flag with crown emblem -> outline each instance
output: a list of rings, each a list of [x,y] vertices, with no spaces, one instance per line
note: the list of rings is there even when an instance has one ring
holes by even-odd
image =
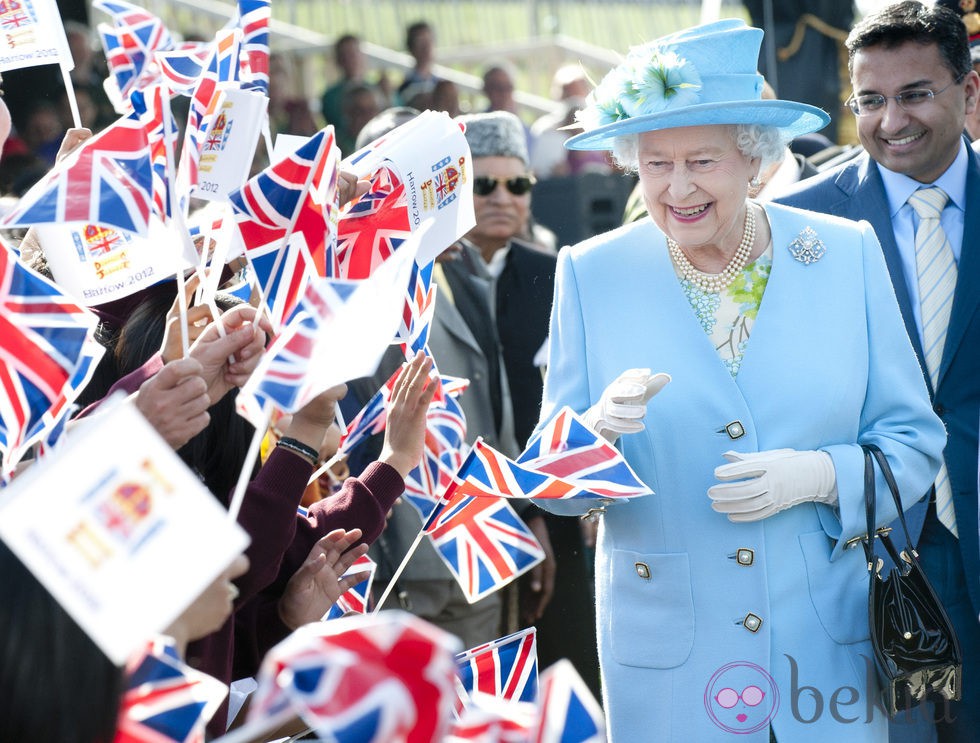
[[[54,0],[8,0],[0,4],[0,29],[3,35],[4,43],[0,52],[0,70],[17,69],[32,66],[59,63],[65,71],[73,69],[74,63],[67,41],[58,7]]]
[[[147,643],[146,647],[127,668],[126,687],[121,701],[118,725],[113,743],[205,743],[205,726],[217,710],[227,693],[227,687],[219,681],[188,666],[180,658],[172,640],[160,637]]]
[[[198,167],[207,132],[215,112],[220,86],[238,86],[240,70],[239,63],[242,31],[238,28],[224,28],[216,33],[208,61],[204,67],[191,97],[178,172],[179,194],[182,199],[190,193],[190,189],[198,184]]]
[[[448,728],[454,696],[455,664],[452,656],[459,646],[457,638],[408,613],[396,610],[377,614],[350,616],[328,622],[309,624],[299,628],[266,655],[257,678],[258,686],[247,713],[250,727],[259,731],[262,720],[286,719],[291,714],[297,715],[319,735],[337,743],[440,743]]]

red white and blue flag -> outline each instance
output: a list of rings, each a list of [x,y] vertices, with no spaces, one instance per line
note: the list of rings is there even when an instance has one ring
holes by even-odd
[[[268,95],[269,81],[269,24],[271,16],[270,0],[238,0],[238,22],[243,32],[242,54],[248,64],[243,77],[245,87],[256,89]]]
[[[463,687],[469,695],[479,692],[507,700],[534,702],[538,695],[536,636],[535,628],[531,627],[468,650],[456,656],[459,675]]]
[[[538,700],[539,711],[538,722],[533,736],[529,739],[535,743],[605,743],[606,739],[603,711],[569,660],[561,659],[544,671],[540,677]]]
[[[181,154],[180,173],[181,197],[186,196],[190,187],[198,185],[198,167],[204,142],[218,99],[219,87],[223,85],[238,85],[240,72],[239,61],[242,31],[238,28],[220,29],[216,34],[207,63],[204,67],[191,97]]]
[[[537,717],[537,706],[532,703],[507,700],[481,693],[476,693],[471,696],[466,705],[460,712],[460,718],[454,722],[444,743],[531,743],[534,727]]]
[[[92,7],[102,10],[112,17],[112,26],[102,23],[98,27],[111,77],[119,91],[122,100],[127,100],[131,92],[156,81],[159,74],[155,58],[156,52],[173,49],[174,44],[172,36],[160,18],[141,7],[119,0],[93,0]]]
[[[205,727],[220,705],[227,693],[227,687],[219,681],[188,666],[182,662],[172,641],[168,637],[148,642],[146,649],[127,669],[126,689],[122,698],[117,730],[113,743],[205,743]]]
[[[332,270],[337,278],[362,279],[368,276],[399,247],[412,232],[405,186],[397,172],[392,167],[382,166],[372,175],[369,190],[339,218],[336,254]]]
[[[340,151],[337,146],[333,126],[327,126],[324,130],[323,153],[317,160],[312,172],[308,189],[299,206],[290,240],[298,240],[301,236],[312,259],[317,275],[327,277],[337,273],[328,269],[335,255],[339,214],[339,173]]]
[[[363,555],[356,560],[343,575],[350,575],[365,572],[369,573],[368,577],[346,591],[330,609],[324,619],[329,620],[337,619],[350,614],[367,614],[371,593],[371,589],[377,565],[369,556]]]
[[[419,465],[405,477],[405,498],[418,512],[424,523],[452,483],[454,474],[461,464],[466,452],[466,425],[464,412],[455,395],[446,395],[443,401],[430,403],[427,415],[423,454]]]
[[[211,43],[194,45],[157,53],[156,58],[163,82],[171,93],[187,96],[192,96],[203,73],[211,55]]]
[[[67,422],[77,408],[74,401],[78,395],[88,384],[105,352],[105,347],[93,338],[86,342],[79,357],[78,365],[67,386],[51,407],[33,427],[26,433],[25,442],[29,446],[36,442],[40,445],[39,451],[42,456],[50,453],[57,444],[64,431]]]
[[[620,451],[593,430],[569,407],[565,406],[529,441],[524,451],[517,459],[518,464],[537,473],[554,477],[577,487],[580,491],[569,497],[591,497],[624,498],[648,495],[653,493],[639,478],[625,460]]]
[[[295,713],[321,737],[337,743],[439,743],[448,729],[454,695],[456,638],[418,618],[401,611],[387,611],[381,614],[358,615],[302,626],[268,653],[257,676],[258,688],[252,698],[248,714],[250,728],[266,719],[283,719]]]
[[[146,236],[153,204],[153,174],[148,136],[144,124],[136,118],[122,118],[79,146],[24,195],[4,218],[2,224],[7,227],[20,226],[27,227],[34,224],[75,222],[112,227]]]
[[[428,338],[436,300],[436,287],[432,282],[433,261],[421,266],[415,262],[406,293],[406,298],[401,325],[397,336],[407,357],[412,357],[417,351],[427,349]]]
[[[240,189],[231,193],[229,197],[248,258],[264,299],[277,323],[282,321],[296,304],[308,279],[317,274],[312,259],[304,244],[287,240],[294,228],[309,191],[312,179],[322,159],[328,152],[328,130],[320,131],[289,156],[273,164],[251,179]]]
[[[346,429],[342,434],[338,453],[347,453],[371,437],[381,433],[385,430],[387,418],[387,407],[393,387],[401,371],[400,367],[393,373],[385,383],[367,402],[349,423]]]
[[[170,189],[170,172],[172,168],[174,148],[178,131],[170,110],[170,100],[162,85],[156,84],[142,90],[133,91],[130,98],[135,114],[141,122],[147,134],[152,170],[152,200],[155,213],[164,223],[171,217]],[[164,135],[169,128],[169,136]]]
[[[266,353],[267,357],[257,369],[240,395],[242,404],[247,406],[250,395],[258,404],[256,410],[271,403],[284,412],[296,412],[323,390],[312,362],[316,354],[322,328],[335,317],[339,309],[354,291],[354,283],[325,281],[316,285],[310,284],[290,318]],[[259,419],[249,415],[250,421]]]
[[[433,511],[423,528],[438,553],[457,581],[468,601],[474,603],[508,584],[543,560],[544,553],[539,542],[505,499],[467,496],[450,488],[443,500]]]
[[[94,315],[64,294],[54,283],[23,265],[9,247],[0,242],[0,378],[0,451],[4,456],[4,467],[9,470],[21,457],[26,446],[54,421],[47,416],[54,407],[67,405],[76,398],[82,387],[73,386],[79,379],[77,375],[91,353],[90,345],[97,321]]]

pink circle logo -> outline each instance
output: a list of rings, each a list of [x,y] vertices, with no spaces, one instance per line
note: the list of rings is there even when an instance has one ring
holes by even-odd
[[[748,734],[756,732],[767,726],[775,715],[779,705],[779,693],[773,678],[763,669],[756,664],[745,662],[734,662],[719,668],[712,676],[705,690],[704,698],[705,708],[714,724],[727,732],[738,734]]]

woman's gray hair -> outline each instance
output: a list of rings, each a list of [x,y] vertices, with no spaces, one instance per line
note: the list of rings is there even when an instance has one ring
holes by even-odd
[[[760,170],[764,171],[768,165],[782,159],[784,146],[787,144],[777,127],[754,124],[735,124],[731,126],[736,147],[745,157],[761,159]],[[639,167],[638,154],[639,133],[619,135],[614,140],[612,152],[613,158],[617,165],[627,172],[637,172]]]

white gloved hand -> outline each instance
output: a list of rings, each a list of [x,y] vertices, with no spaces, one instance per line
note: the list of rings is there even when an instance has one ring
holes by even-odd
[[[597,403],[584,412],[583,418],[590,427],[613,444],[621,434],[639,432],[645,428],[642,420],[646,413],[646,406],[650,399],[672,379],[668,374],[662,373],[651,375],[650,369],[631,369],[624,372],[605,389]]]
[[[715,468],[715,477],[723,482],[708,489],[708,495],[712,500],[712,509],[727,514],[731,522],[759,521],[802,502],[812,501],[832,505],[837,502],[836,473],[831,456],[824,451],[799,451],[791,449],[778,449],[753,453],[726,452],[724,456],[730,463]]]

